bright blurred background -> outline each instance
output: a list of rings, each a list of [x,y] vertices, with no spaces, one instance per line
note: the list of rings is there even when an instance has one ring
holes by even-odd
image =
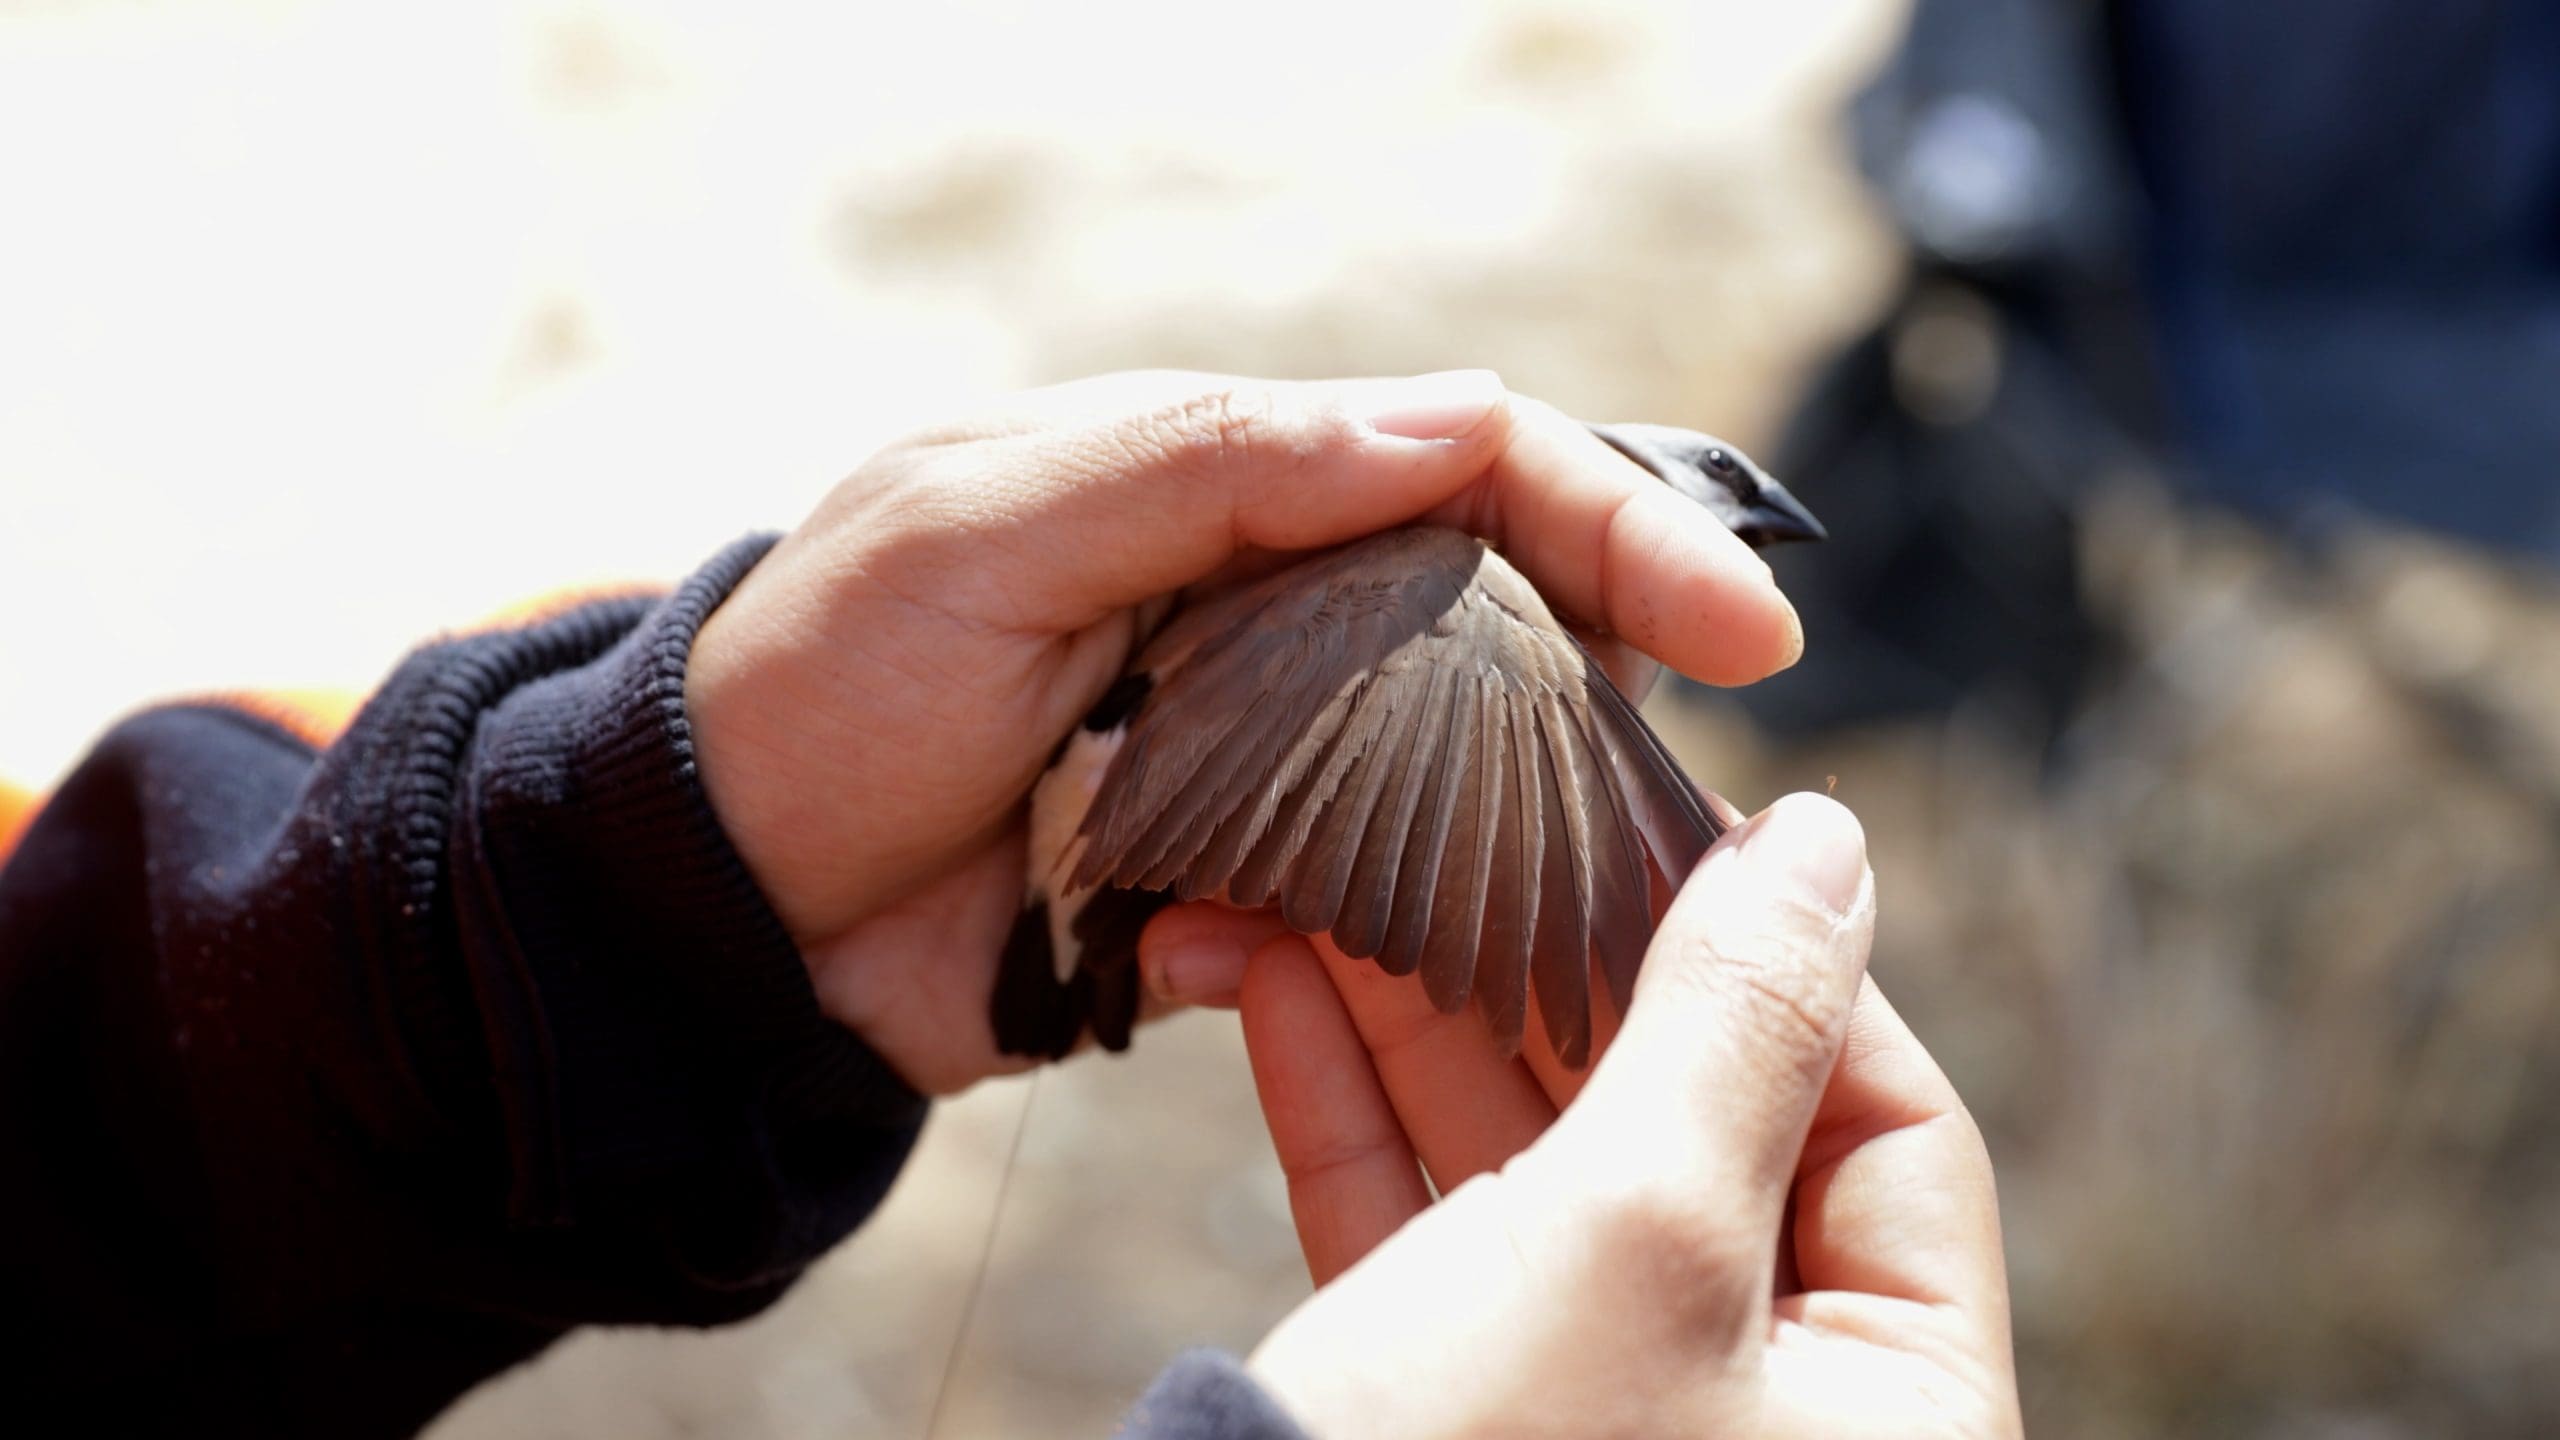
[[[437,5],[0,2],[0,744],[0,774],[42,784],[121,710],[189,689],[368,684],[410,643],[536,592],[597,579],[679,575],[741,530],[787,525],[879,441],[1011,387],[1137,364],[1311,376],[1482,364],[1581,415],[1701,425],[1750,444],[1831,522],[1837,541],[1778,558],[1811,631],[1803,666],[1741,697],[1669,689],[1652,711],[1700,779],[1746,805],[1829,782],[1868,819],[1886,912],[1875,970],[1977,1109],[2001,1171],[2030,1428],[2051,1435],[2532,1436],[2560,1419],[2560,594],[2560,7],[2537,0],[2095,0],[1306,4],[1248,12],[1172,3],[819,7],[460,3]],[[1231,1020],[1203,1015],[1158,1028],[1125,1060],[1087,1059],[944,1106],[886,1209],[767,1316],[723,1333],[585,1332],[458,1404],[437,1437],[920,1435],[939,1393],[941,1436],[1098,1434],[1178,1348],[1250,1345],[1306,1286]]]

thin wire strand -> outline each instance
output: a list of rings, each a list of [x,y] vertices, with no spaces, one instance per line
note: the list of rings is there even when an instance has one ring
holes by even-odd
[[[998,1239],[1013,1176],[1021,1154],[1031,1114],[1046,1067],[1031,1072],[1024,1100],[1019,1110],[974,1277],[941,1369],[941,1375],[928,1415],[922,1440],[935,1440],[949,1391],[981,1298],[987,1286],[994,1248]]]

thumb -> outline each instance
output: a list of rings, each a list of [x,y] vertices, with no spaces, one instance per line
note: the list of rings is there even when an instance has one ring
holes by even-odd
[[[1296,550],[1335,544],[1409,520],[1454,495],[1500,457],[1509,427],[1508,394],[1491,370],[1458,370],[1409,377],[1294,384],[1185,374],[1135,374],[1066,386],[1030,402],[1048,424],[1009,424],[918,455],[917,487],[899,508],[936,526],[953,542],[993,548],[1015,562],[1009,578],[1017,606],[1070,628],[1198,581],[1244,549]]]
[[[1788,795],[1717,843],[1682,889],[1650,949],[1623,1030],[1557,1131],[1597,1181],[1680,1195],[1715,1208],[1735,1233],[1773,1246],[1807,1130],[1845,1039],[1850,1011],[1866,966],[1874,922],[1873,888],[1861,825],[1847,809],[1820,795]]]

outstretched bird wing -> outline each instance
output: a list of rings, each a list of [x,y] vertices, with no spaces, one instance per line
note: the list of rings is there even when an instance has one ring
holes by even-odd
[[[1473,999],[1507,1053],[1519,1046],[1531,987],[1558,1058],[1578,1067],[1589,1057],[1592,959],[1622,1013],[1653,927],[1655,887],[1683,879],[1722,828],[1635,709],[1517,572],[1480,541],[1454,531],[1416,528],[1373,537],[1212,602],[1180,627],[1183,653],[1162,667],[1086,810],[1074,882],[1277,906],[1287,923],[1397,974],[1419,973],[1433,1004],[1451,1013]]]

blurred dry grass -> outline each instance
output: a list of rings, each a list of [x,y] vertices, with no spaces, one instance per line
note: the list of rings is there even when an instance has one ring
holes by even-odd
[[[2367,532],[2315,557],[2279,550],[2243,526],[2128,489],[2096,506],[2085,539],[2095,608],[2130,641],[2131,659],[2079,715],[2057,777],[2038,785],[2027,746],[1985,713],[1795,746],[1755,744],[1726,713],[1692,705],[1680,726],[1686,754],[1755,795],[1837,779],[1870,826],[1885,913],[1875,972],[1954,1076],[1989,1133],[2001,1177],[2031,1430],[2073,1435],[2546,1435],[2560,1411],[2560,1136],[2547,1107],[2560,1065],[2560,594],[2549,580],[2413,537]]]
[[[1,639],[0,673],[58,677],[52,706],[0,707],[0,761],[39,778],[118,702],[185,685],[362,677],[431,626],[590,572],[671,572],[750,521],[786,522],[868,442],[990,389],[1121,365],[1185,364],[1289,375],[1485,364],[1577,413],[1686,422],[1765,441],[1807,364],[1862,324],[1890,287],[1893,259],[1836,150],[1830,109],[1892,34],[1894,0],[1775,6],[1513,3],[1393,10],[1342,3],[1188,74],[1189,8],[1127,4],[1116,26],[982,5],[917,17],[904,37],[843,17],[821,34],[652,6],[463,7],[385,28],[333,7],[44,7],[0,16],[0,121],[84,128],[89,149],[0,156],[0,181],[65,224],[0,265],[0,472],[17,525],[0,533],[0,602],[70,618]],[[1994,707],[1822,741],[1755,735],[1721,703],[1665,696],[1655,710],[1698,776],[1749,805],[1832,777],[1869,822],[1886,908],[1877,972],[1981,1114],[2001,1167],[2031,1426],[2042,1435],[2526,1435],[2560,1425],[2560,1139],[2551,1116],[2560,958],[2560,608],[2549,583],[2405,537],[2372,534],[2310,559],[2134,488],[2111,494],[2086,530],[2092,605],[2133,658],[2092,697],[2042,782]],[[1079,1061],[1043,1079],[999,1227],[992,1212],[1025,1087],[999,1084],[944,1108],[886,1210],[768,1316],[720,1334],[586,1333],[463,1401],[438,1437],[921,1434],[992,1226],[987,1286],[954,1368],[942,1436],[1098,1434],[1176,1348],[1248,1345],[1305,1287],[1231,1023],[1197,1016],[1157,1029],[1127,1061]],[[60,535],[117,535],[117,564],[63,568]],[[592,475],[634,499],[626,530],[588,525]],[[95,253],[94,237],[163,233],[177,215],[192,247]],[[207,79],[206,54],[243,68],[256,104]],[[511,505],[522,533],[494,544],[476,512]],[[403,544],[349,546],[396,513]]]

